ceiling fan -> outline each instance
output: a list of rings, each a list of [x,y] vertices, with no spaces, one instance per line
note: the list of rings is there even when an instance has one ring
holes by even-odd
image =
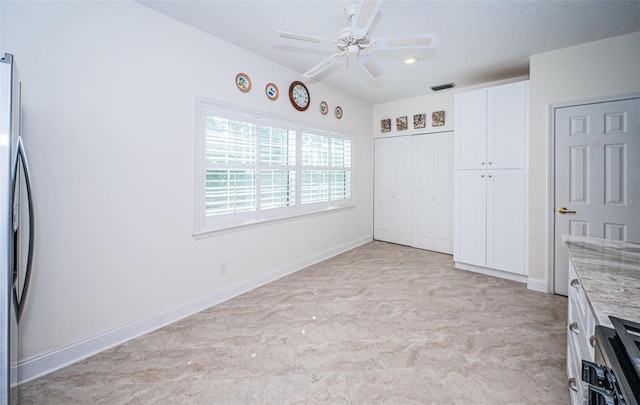
[[[323,46],[337,51],[303,74],[304,77],[313,77],[328,68],[352,57],[356,59],[359,65],[368,73],[371,78],[376,79],[383,75],[383,71],[369,54],[373,51],[378,50],[419,49],[432,48],[437,45],[437,36],[433,34],[426,34],[399,36],[376,39],[370,39],[369,30],[379,10],[382,0],[362,0],[358,3],[346,7],[345,12],[352,25],[339,31],[338,36],[336,40],[302,34],[280,31],[276,32],[277,36],[283,39],[298,41],[303,43]]]

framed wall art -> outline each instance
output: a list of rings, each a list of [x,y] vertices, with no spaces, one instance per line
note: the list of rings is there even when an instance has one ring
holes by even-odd
[[[440,126],[444,126],[445,124],[445,111],[437,111],[432,113],[432,125],[433,127]]]
[[[413,117],[413,123],[414,129],[416,129],[425,128],[426,124],[426,115],[427,114],[424,113],[420,114],[415,114]]]
[[[391,131],[391,119],[389,118],[387,119],[382,119],[381,122],[381,127],[380,129],[381,133],[386,133]]]
[[[398,131],[407,130],[408,127],[407,122],[407,116],[402,116],[404,117],[397,117],[396,120],[396,130]]]

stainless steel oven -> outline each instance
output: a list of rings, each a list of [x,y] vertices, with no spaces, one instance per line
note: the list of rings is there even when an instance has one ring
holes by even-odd
[[[596,340],[594,362],[582,361],[582,380],[587,383],[585,396],[587,405],[640,405],[640,324],[619,318],[610,317],[614,328],[596,326]]]

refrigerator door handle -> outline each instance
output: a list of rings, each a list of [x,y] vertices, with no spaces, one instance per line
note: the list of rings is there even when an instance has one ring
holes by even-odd
[[[12,181],[12,196],[11,201],[15,201],[16,186],[19,193],[19,170],[21,165],[24,175],[28,211],[29,233],[27,252],[27,259],[25,271],[24,282],[21,293],[19,293],[17,284],[19,281],[17,278],[18,271],[17,267],[18,263],[19,245],[19,224],[14,223],[13,228],[14,247],[13,274],[13,298],[17,321],[19,322],[23,311],[29,286],[33,261],[33,256],[35,241],[34,209],[33,205],[29,166],[21,137],[18,137],[14,170],[14,175]]]

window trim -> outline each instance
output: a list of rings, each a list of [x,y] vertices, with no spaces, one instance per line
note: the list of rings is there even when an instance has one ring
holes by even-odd
[[[278,221],[285,221],[313,215],[323,214],[355,207],[354,178],[353,173],[354,169],[355,153],[353,146],[353,132],[299,120],[234,105],[202,97],[196,95],[195,102],[193,185],[193,230],[192,235],[197,238],[202,238],[210,235],[258,226]],[[208,221],[205,213],[206,171],[207,163],[205,158],[206,142],[206,122],[204,118],[207,111],[212,109],[228,112],[234,116],[252,116],[266,123],[280,122],[296,128],[296,202],[294,206],[275,208],[261,211],[260,217],[255,217],[255,212],[245,213],[241,215],[225,216],[228,220],[221,219]],[[302,204],[300,190],[302,178],[302,171],[306,168],[314,170],[314,166],[302,166],[301,157],[301,133],[306,129],[329,137],[329,159],[327,169],[331,171],[331,138],[340,138],[349,140],[351,144],[350,167],[344,169],[350,172],[350,198],[346,199],[332,200],[331,191],[331,173],[328,174],[328,197],[326,202]],[[256,134],[259,138],[259,128]]]

